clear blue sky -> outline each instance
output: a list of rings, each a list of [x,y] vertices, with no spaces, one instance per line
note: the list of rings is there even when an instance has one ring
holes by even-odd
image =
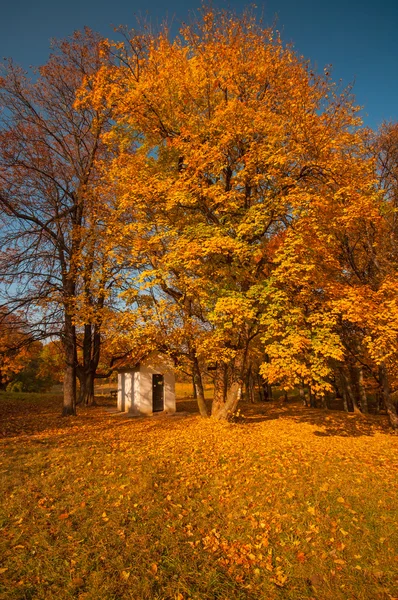
[[[310,59],[320,71],[326,64],[333,64],[333,78],[348,83],[355,82],[354,92],[358,103],[363,107],[363,117],[366,124],[375,128],[384,120],[398,120],[398,0],[266,0],[257,4],[257,10],[267,24],[272,24],[277,16],[277,26],[285,42],[293,43],[298,53]],[[0,57],[11,57],[23,66],[43,64],[48,56],[50,37],[64,37],[86,25],[110,37],[114,35],[112,27],[120,24],[134,26],[135,14],[148,14],[154,24],[160,23],[166,18],[176,24],[187,20],[200,5],[200,0],[177,0],[166,2],[155,0],[140,2],[133,0],[53,0],[3,0],[1,9],[0,32]],[[213,6],[228,8],[240,12],[246,3],[231,0],[227,3],[220,0],[213,0]]]

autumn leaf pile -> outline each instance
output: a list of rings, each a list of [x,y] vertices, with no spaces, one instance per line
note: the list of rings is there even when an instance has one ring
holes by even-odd
[[[1,483],[0,598],[7,600],[30,598],[95,600],[122,598],[157,600],[310,599],[363,600],[390,599],[397,596],[397,481],[398,449],[396,437],[388,431],[386,417],[368,418],[306,409],[294,402],[244,406],[234,424],[201,419],[192,412],[192,401],[180,401],[177,416],[134,419],[113,412],[110,406],[82,410],[78,417],[68,422],[58,416],[59,398],[18,396],[18,401],[2,394],[0,408],[3,414],[0,468]]]

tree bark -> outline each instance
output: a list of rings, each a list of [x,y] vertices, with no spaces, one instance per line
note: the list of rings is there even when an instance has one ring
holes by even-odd
[[[242,383],[235,380],[229,388],[225,402],[216,405],[213,403],[212,417],[217,420],[227,420],[236,410],[238,404],[241,397],[242,389]]]
[[[379,368],[380,381],[381,383],[384,402],[390,422],[392,427],[396,432],[398,429],[398,417],[397,406],[391,397],[390,388],[387,369],[385,363],[382,363]]]
[[[361,412],[360,401],[360,393],[359,386],[358,375],[356,367],[351,364],[348,368],[348,372],[347,379],[349,387],[349,392],[352,398],[353,410],[356,414]]]
[[[193,372],[192,374],[192,387],[193,393],[192,395],[193,399],[197,400],[197,392],[195,382],[195,376]]]
[[[307,398],[306,397],[305,390],[303,382],[300,382],[299,387],[299,393],[301,401],[304,406],[308,406]]]
[[[343,397],[347,407],[347,412],[359,412],[359,409],[355,410],[355,404],[354,395],[352,391],[351,384],[349,378],[344,369],[344,366],[340,370],[342,386],[343,393]]]
[[[64,382],[63,405],[62,416],[76,415],[76,340],[75,329],[70,315],[66,312],[65,317],[64,344],[65,354],[65,369]]]
[[[368,413],[368,401],[365,387],[364,382],[363,371],[362,366],[358,366],[357,368],[357,372],[358,386],[359,394],[361,409],[363,413]]]
[[[191,356],[193,371],[193,378],[194,388],[196,392],[196,397],[200,414],[205,418],[209,416],[205,402],[203,382],[202,378],[198,359],[194,350],[191,351]]]

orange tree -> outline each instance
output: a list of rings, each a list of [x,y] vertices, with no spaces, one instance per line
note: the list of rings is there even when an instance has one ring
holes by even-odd
[[[81,100],[97,109],[111,109],[115,126],[103,139],[118,154],[105,176],[117,199],[108,226],[118,247],[131,262],[140,266],[137,283],[169,298],[164,306],[179,305],[185,347],[193,359],[213,367],[216,390],[211,413],[217,418],[225,418],[237,407],[251,345],[261,337],[271,362],[262,368],[269,380],[292,386],[303,380],[322,394],[330,387],[330,362],[343,360],[344,352],[337,330],[337,309],[331,302],[345,275],[345,264],[335,252],[344,246],[344,235],[356,235],[377,214],[377,199],[371,162],[365,160],[358,118],[349,93],[337,91],[327,71],[321,76],[314,74],[309,64],[282,43],[275,31],[261,28],[250,14],[241,18],[209,10],[198,24],[187,27],[172,41],[165,30],[158,35],[136,33],[124,44],[109,45],[116,62],[96,72],[93,93],[82,93]]]

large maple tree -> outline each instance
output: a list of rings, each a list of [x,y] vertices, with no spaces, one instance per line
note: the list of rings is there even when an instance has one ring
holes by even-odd
[[[140,282],[160,291],[184,313],[185,345],[192,358],[211,365],[216,379],[212,415],[222,418],[233,412],[240,396],[251,345],[260,337],[269,356],[262,372],[272,381],[291,386],[304,382],[321,395],[331,388],[332,365],[344,361],[345,351],[338,332],[339,313],[332,301],[347,276],[346,263],[338,258],[347,236],[352,240],[378,218],[378,196],[371,159],[367,158],[356,109],[349,90],[338,90],[327,72],[316,76],[309,64],[283,44],[275,32],[261,27],[250,14],[239,18],[225,12],[207,11],[199,23],[184,28],[173,41],[166,33],[133,35],[126,43],[112,46],[116,64],[95,74],[94,93],[82,96],[82,101],[110,108],[116,124],[105,140],[118,154],[107,174],[118,200],[109,226],[128,255],[141,265]]]

